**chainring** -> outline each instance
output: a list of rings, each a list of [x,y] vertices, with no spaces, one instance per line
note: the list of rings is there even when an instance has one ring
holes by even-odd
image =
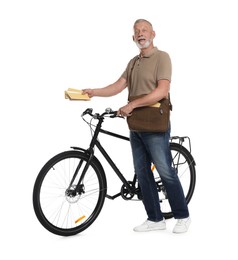
[[[133,193],[129,192],[129,191],[125,185],[124,183],[121,188],[121,197],[126,200],[130,200],[134,197],[135,193],[134,191]],[[133,191],[135,190],[135,189],[134,185],[132,181],[128,181],[129,184]]]

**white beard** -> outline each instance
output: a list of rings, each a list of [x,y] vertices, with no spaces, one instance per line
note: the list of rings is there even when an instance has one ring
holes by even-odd
[[[138,41],[135,41],[136,44],[139,49],[141,49],[148,48],[150,44],[152,41],[152,39],[147,40],[142,46]]]

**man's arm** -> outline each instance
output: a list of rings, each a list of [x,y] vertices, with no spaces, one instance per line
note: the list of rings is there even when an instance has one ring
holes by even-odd
[[[125,106],[121,107],[117,113],[123,116],[130,116],[132,111],[136,108],[139,107],[148,106],[156,103],[160,100],[164,98],[168,98],[168,94],[170,89],[170,81],[166,80],[159,80],[156,88],[147,95],[137,99],[130,102]]]
[[[115,82],[114,83],[102,88],[89,89],[85,89],[83,90],[83,94],[88,94],[89,97],[99,96],[100,97],[108,97],[113,96],[120,93],[122,91],[126,88],[127,84],[126,79],[122,77],[121,77]]]
[[[170,89],[170,82],[167,80],[159,80],[156,88],[147,95],[142,97],[142,98],[134,100],[135,101],[130,102],[130,106],[131,105],[133,109],[139,107],[148,106],[156,103],[164,98],[168,98],[168,94]]]

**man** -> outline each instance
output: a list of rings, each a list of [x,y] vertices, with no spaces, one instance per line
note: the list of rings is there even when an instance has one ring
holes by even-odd
[[[177,222],[173,230],[174,233],[183,233],[187,231],[191,221],[183,190],[178,177],[171,165],[171,154],[169,146],[170,132],[170,128],[165,132],[144,132],[130,131],[130,139],[135,170],[141,190],[144,205],[148,218],[143,224],[134,228],[134,231],[140,232],[166,229],[166,223],[161,212],[158,194],[153,174],[151,172],[151,161],[155,164],[156,168],[159,173],[166,190],[173,215]],[[103,88],[89,89],[83,91],[91,97],[96,96],[107,97],[115,95],[119,93],[126,88],[128,88],[129,96],[138,96],[144,94],[143,96],[126,104],[118,110],[118,115],[127,117],[131,116],[135,108],[152,105],[164,98],[168,98],[170,88],[171,76],[171,63],[169,55],[165,52],[161,51],[154,47],[153,40],[155,37],[155,32],[150,22],[144,19],[140,19],[134,22],[134,32],[133,39],[140,51],[139,55],[130,60],[125,71],[117,81]]]

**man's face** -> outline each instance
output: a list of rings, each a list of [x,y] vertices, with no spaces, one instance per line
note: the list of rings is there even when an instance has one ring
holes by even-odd
[[[133,39],[139,48],[142,49],[148,48],[152,42],[155,36],[155,33],[150,25],[146,22],[138,22],[140,23],[136,23],[134,27],[134,34]]]

